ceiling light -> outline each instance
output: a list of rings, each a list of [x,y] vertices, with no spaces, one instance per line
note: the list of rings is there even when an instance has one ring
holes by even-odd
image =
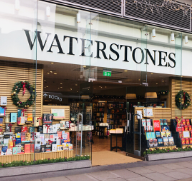
[[[72,88],[69,89],[72,90]]]
[[[78,91],[77,90],[77,92],[78,92]]]
[[[171,41],[174,41],[175,40],[174,35],[174,33],[171,33]]]
[[[107,86],[104,87],[107,88]]]
[[[47,74],[49,74],[48,72]]]
[[[188,36],[185,36],[185,44],[189,43],[188,42]]]
[[[53,71],[50,71],[51,74]]]
[[[44,81],[46,81],[45,79]]]
[[[151,74],[153,74],[152,72]]]
[[[120,81],[119,79],[118,83],[122,83],[121,79]]]
[[[45,86],[44,88],[46,88]]]
[[[46,87],[48,87],[47,85]]]
[[[129,70],[124,70],[124,72],[127,72]]]
[[[145,94],[145,98],[157,98],[157,93],[155,92],[146,92]]]
[[[53,73],[56,75],[58,73]]]
[[[136,94],[134,94],[128,93],[130,94],[126,94],[126,99],[136,99]]]
[[[49,17],[50,17],[50,7],[48,5],[46,8],[46,16]]]
[[[58,89],[60,89],[59,87]]]
[[[139,81],[141,80],[139,79],[138,79]]]
[[[15,0],[15,10],[19,11],[20,9],[20,0]]]
[[[157,82],[156,84],[158,84]]]
[[[156,37],[156,30],[154,29],[152,29],[152,37]]]
[[[161,81],[164,82],[164,80]]]
[[[62,84],[61,82],[60,84]]]
[[[60,88],[62,88],[61,86]]]
[[[85,64],[83,67],[86,68]]]
[[[102,87],[101,86],[101,88],[102,88]]]
[[[79,11],[77,14],[77,23],[80,23],[81,21],[81,16]]]
[[[51,64],[54,64],[52,61]]]

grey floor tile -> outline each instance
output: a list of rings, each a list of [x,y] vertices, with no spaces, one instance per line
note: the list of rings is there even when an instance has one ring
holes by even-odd
[[[114,174],[108,171],[104,171],[100,172],[96,172],[87,174],[90,175],[90,176],[99,180],[103,180],[117,178],[117,175]]]
[[[143,167],[136,167],[134,168],[128,168],[128,170],[133,172],[136,173],[140,174],[143,173],[151,173],[155,172],[149,169],[147,169]]]
[[[170,173],[164,173],[164,175],[166,175],[176,179],[184,179],[192,177],[191,176],[185,173],[181,173],[178,169],[178,171],[168,172]]]
[[[176,163],[176,165],[182,166],[188,168],[192,168],[192,163],[186,162],[179,162],[181,163]]]
[[[70,181],[68,178],[64,177],[51,177],[53,178],[49,178],[41,179],[41,181]]]
[[[67,178],[71,181],[96,181],[98,180],[94,178],[89,175],[85,174],[80,174],[82,175],[77,175],[67,176]]]
[[[144,176],[155,181],[171,181],[176,180],[172,177],[170,177],[161,173],[148,173],[146,174],[141,174]]]
[[[125,179],[121,178],[115,178],[111,179],[107,179],[104,181],[127,181]]]
[[[126,178],[124,179],[133,178],[140,177],[140,175],[126,169],[123,169],[119,170],[115,170],[111,171],[112,173],[117,175],[117,177]]]
[[[155,172],[162,173],[173,171],[173,169],[169,168],[159,165],[152,165],[154,166],[150,166],[142,167],[150,170],[151,170]]]
[[[162,164],[160,165],[170,169],[177,169],[186,168],[184,166],[180,166],[175,163],[170,163],[172,164]]]
[[[189,168],[181,168],[183,169],[179,169],[179,172],[187,174],[191,176],[192,176],[192,170]]]
[[[181,179],[176,181],[192,181],[192,177],[187,179]]]
[[[139,176],[141,177],[127,179],[127,181],[153,181],[151,179],[144,177]]]

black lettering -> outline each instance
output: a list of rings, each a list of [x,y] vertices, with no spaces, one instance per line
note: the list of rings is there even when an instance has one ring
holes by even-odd
[[[108,59],[104,51],[106,48],[106,44],[105,43],[100,41],[96,41],[97,45],[97,56],[94,58],[98,58],[101,59],[100,54],[101,51],[102,53],[104,58],[107,59]],[[100,47],[100,43],[103,44],[103,48],[101,49]]]
[[[167,52],[161,51],[159,51],[159,65],[157,66],[162,66],[167,67],[166,57],[167,56]],[[166,54],[165,55],[163,58],[162,55],[163,57],[162,53]],[[166,63],[165,65],[162,65],[162,63]],[[164,62],[162,62],[163,59]]]
[[[73,53],[73,39],[75,39],[78,43],[78,38],[69,36],[64,36],[64,42],[66,38],[69,38],[69,53],[67,54],[71,55],[75,55]]]
[[[115,50],[114,50],[112,46],[114,45],[118,48],[116,49],[119,49],[119,45],[118,45],[114,43],[110,45],[110,49],[112,53],[113,52],[117,57],[118,58],[114,59],[110,56],[112,55],[109,55],[109,59],[115,61],[117,61],[119,58],[119,53]]]
[[[138,64],[141,64],[143,62],[144,58],[144,53],[142,49],[138,47],[134,49],[133,52],[132,56],[134,61]],[[137,49],[141,49],[140,50],[142,54],[142,57],[140,62],[137,62],[135,54]]]
[[[93,53],[90,54],[92,55],[86,56],[85,53],[85,49],[91,47],[89,46],[93,45],[93,41],[91,40],[85,39],[81,39],[82,41],[82,52],[80,56],[91,57],[93,57]],[[89,41],[92,43],[88,46],[90,47],[85,47],[85,41]]]
[[[33,44],[30,37],[29,30],[24,30],[27,38],[28,42],[29,45],[31,50],[33,49],[34,44],[36,40],[37,37],[38,39],[41,50],[42,51],[43,51],[45,46],[47,42],[48,36],[49,38],[50,33],[46,33],[47,35],[46,39],[43,45],[41,37],[40,34],[42,33],[39,31],[37,31],[36,30],[34,39]]]
[[[52,52],[52,50],[51,50],[53,46],[58,47],[59,51],[58,53],[64,54],[59,41],[57,34],[55,34],[54,38],[51,45],[49,50],[48,51],[48,52]],[[57,45],[53,45],[53,44],[56,39],[56,41]]]
[[[128,59],[128,49],[129,47],[132,52],[132,47],[130,46],[120,45],[120,49],[123,47],[125,47],[125,52],[124,56],[125,56],[123,61],[125,61],[129,62]]]
[[[154,59],[152,56],[149,50],[148,49],[144,49],[146,50],[146,63],[144,64],[149,64],[148,61],[148,55],[155,66],[156,63],[156,50],[152,50],[154,51]]]
[[[175,53],[170,53],[169,55],[169,59],[172,61],[174,65],[172,67],[169,62],[168,64],[168,67],[174,68],[176,66],[176,62],[175,59],[172,58],[171,55],[174,55],[175,58]]]

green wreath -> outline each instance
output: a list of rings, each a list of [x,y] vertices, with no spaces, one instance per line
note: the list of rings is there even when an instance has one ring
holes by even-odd
[[[175,97],[175,100],[177,108],[181,110],[188,108],[188,106],[192,105],[191,104],[191,100],[190,97],[188,93],[182,90],[179,92],[178,93]],[[184,99],[184,103],[182,105],[182,97]]]
[[[27,81],[22,81],[15,83],[14,87],[13,87],[11,96],[13,103],[13,104],[19,108],[28,108],[32,105],[33,105],[34,102],[36,98],[36,94],[35,87],[30,85],[31,84]],[[18,92],[19,93],[22,88],[23,90],[23,96],[25,92],[25,88],[26,89],[29,91],[30,95],[29,99],[25,102],[21,102],[18,96]]]

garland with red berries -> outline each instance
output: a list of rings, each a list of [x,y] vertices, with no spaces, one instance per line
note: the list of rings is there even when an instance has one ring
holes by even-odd
[[[31,86],[29,82],[27,81],[20,81],[16,83],[15,83],[13,87],[11,97],[14,105],[18,107],[19,108],[28,108],[32,105],[33,105],[36,98],[36,95],[35,86]],[[30,95],[29,99],[25,102],[20,101],[19,96],[18,98],[18,94],[22,88],[23,92],[23,96],[25,93],[26,89],[29,91]]]

